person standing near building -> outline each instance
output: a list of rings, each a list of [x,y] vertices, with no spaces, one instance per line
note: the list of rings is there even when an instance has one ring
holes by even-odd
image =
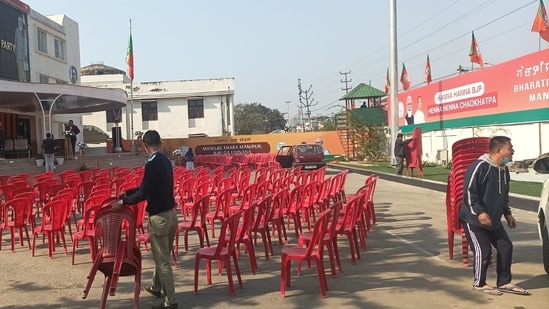
[[[464,180],[463,199],[459,216],[475,261],[473,268],[474,277],[473,290],[492,295],[499,295],[503,292],[524,295],[529,294],[526,290],[511,283],[512,281],[511,269],[513,246],[501,221],[502,215],[506,219],[508,227],[512,229],[516,227],[516,223],[509,206],[509,190],[510,174],[506,165],[511,162],[514,151],[510,138],[503,136],[493,136],[489,144],[489,153],[483,155],[469,166],[466,172]],[[495,288],[486,283],[487,271],[492,255],[492,245],[497,249],[496,267],[497,279]]]
[[[54,169],[55,155],[55,141],[51,133],[47,132],[46,135],[46,139],[43,140],[43,151],[44,155],[45,167],[46,172],[55,170]]]
[[[75,152],[75,148],[76,144],[77,136],[80,132],[79,128],[75,125],[74,126],[73,120],[69,120],[69,121],[65,129],[65,131],[69,133],[71,144],[73,157],[76,153]]]
[[[6,136],[6,132],[4,128],[3,127],[2,122],[0,122],[0,158],[2,158],[4,157],[4,153]]]
[[[412,141],[412,139],[404,140],[403,139],[403,135],[402,133],[398,133],[394,148],[394,153],[396,161],[396,167],[397,171],[396,174],[398,175],[402,175],[403,169],[403,163],[405,155],[405,146]]]
[[[186,167],[187,170],[194,170],[194,156],[193,149],[190,147],[189,147],[185,155]]]
[[[170,256],[174,241],[178,220],[174,208],[176,206],[173,188],[173,168],[170,160],[161,151],[161,139],[158,131],[150,130],[143,135],[142,141],[146,152],[150,156],[146,164],[143,179],[139,187],[123,192],[117,196],[121,199],[112,205],[112,209],[116,211],[124,205],[132,205],[144,200],[148,201],[146,209],[149,216],[149,229],[151,249],[155,265],[153,276],[152,286],[143,289],[159,299],[163,291],[166,299],[160,304],[151,308],[178,308],[175,292],[173,275]]]

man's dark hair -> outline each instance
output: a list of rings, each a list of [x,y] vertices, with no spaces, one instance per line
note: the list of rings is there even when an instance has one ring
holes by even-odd
[[[160,146],[161,144],[161,140],[160,136],[158,132],[154,130],[148,130],[143,136],[143,143],[149,146]]]
[[[398,133],[397,136],[397,138],[399,138],[403,137],[403,134],[402,133]]]
[[[46,138],[51,138],[51,133],[47,132],[46,134]]]
[[[511,139],[509,137],[503,136],[495,136],[490,139],[489,147],[489,151],[492,152],[493,152],[505,145],[505,144],[510,143]]]

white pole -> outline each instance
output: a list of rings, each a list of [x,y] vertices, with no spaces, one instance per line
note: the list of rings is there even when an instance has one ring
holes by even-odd
[[[390,101],[391,111],[390,115],[391,125],[390,127],[391,131],[391,144],[390,148],[391,150],[390,155],[392,164],[396,163],[396,159],[394,156],[394,147],[399,127],[398,123],[399,119],[398,110],[398,68],[397,45],[397,27],[396,4],[396,0],[389,0],[390,4],[390,75],[391,84],[390,89]]]

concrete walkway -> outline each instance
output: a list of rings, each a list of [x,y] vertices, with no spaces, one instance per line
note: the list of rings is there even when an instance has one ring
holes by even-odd
[[[514,282],[528,289],[532,296],[509,295],[491,296],[471,291],[472,269],[461,264],[459,239],[456,235],[456,259],[448,260],[446,224],[445,195],[441,192],[381,179],[378,183],[375,196],[375,205],[378,221],[367,238],[368,251],[361,251],[361,260],[355,265],[351,265],[347,240],[342,236],[339,241],[343,270],[335,279],[328,276],[328,298],[321,299],[315,269],[304,267],[302,277],[295,276],[295,263],[293,267],[292,286],[287,289],[286,298],[280,298],[279,287],[280,269],[279,248],[275,245],[275,256],[266,262],[260,243],[256,248],[259,269],[256,275],[251,275],[247,255],[242,252],[240,263],[245,289],[236,288],[236,297],[229,296],[226,276],[213,275],[213,285],[206,286],[204,265],[201,264],[198,295],[193,295],[193,266],[197,240],[195,236],[190,236],[192,247],[188,253],[181,246],[178,258],[180,268],[175,270],[177,298],[181,308],[419,308],[546,308],[549,301],[549,276],[543,272],[541,260],[541,245],[537,234],[535,213],[522,210],[514,211],[519,226],[508,233],[514,242],[515,250],[513,261]],[[70,266],[70,255],[64,255],[58,245],[54,259],[47,258],[47,247],[38,239],[37,257],[32,258],[30,249],[17,245],[15,254],[11,252],[4,232],[0,257],[0,272],[4,280],[0,301],[0,308],[97,308],[102,287],[102,277],[99,273],[87,299],[81,300],[82,291],[91,265],[85,241],[77,252],[76,265]],[[123,277],[116,295],[108,297],[107,308],[132,308],[133,278]],[[363,183],[366,176],[351,172],[347,178],[346,193],[354,193]],[[143,286],[149,285],[153,265],[151,253],[143,252]],[[157,301],[142,291],[139,308],[148,308]],[[489,283],[494,284],[496,267],[490,267]],[[291,246],[296,244],[293,233],[289,233]],[[329,176],[337,172],[331,170]]]

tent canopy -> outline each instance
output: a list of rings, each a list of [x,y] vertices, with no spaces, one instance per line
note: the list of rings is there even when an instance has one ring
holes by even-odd
[[[126,106],[127,98],[126,92],[120,89],[107,89],[61,84],[48,84],[32,83],[0,80],[0,111],[5,112],[25,114],[40,114],[49,112],[51,106],[51,114],[63,114],[86,113],[117,109]]]

